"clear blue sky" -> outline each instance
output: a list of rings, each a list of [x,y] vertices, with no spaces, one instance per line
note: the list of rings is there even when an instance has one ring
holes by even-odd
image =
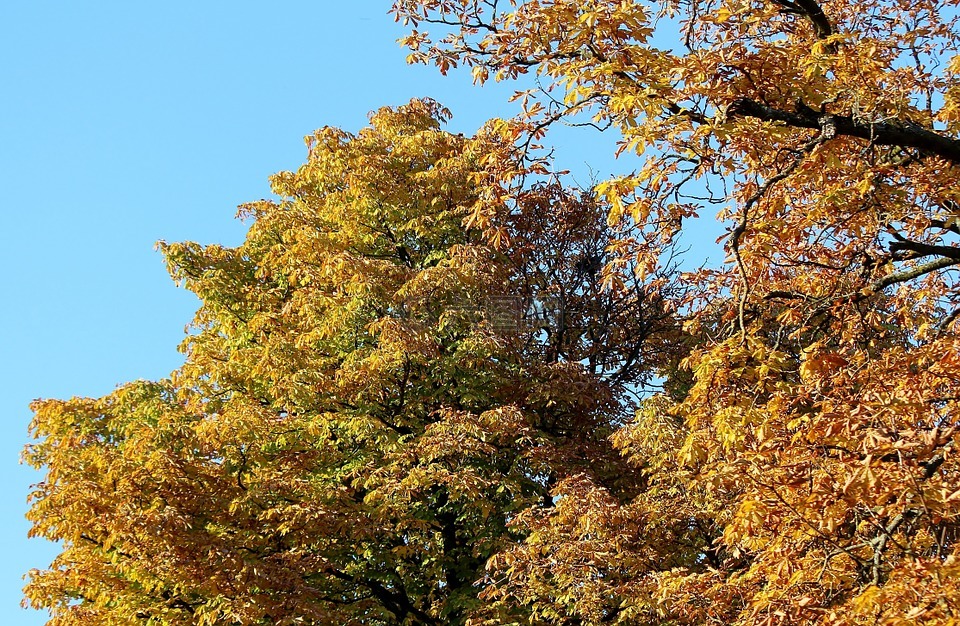
[[[24,571],[49,564],[56,547],[26,537],[26,493],[39,476],[18,463],[31,415],[26,405],[36,397],[100,396],[126,380],[164,377],[182,361],[176,349],[197,300],[172,284],[153,245],[158,239],[238,244],[246,227],[233,218],[237,204],[269,195],[267,177],[275,171],[294,168],[305,158],[302,136],[325,124],[359,130],[370,110],[421,96],[432,96],[453,110],[452,130],[470,134],[487,118],[514,112],[505,101],[512,87],[474,89],[466,72],[442,78],[434,69],[408,66],[395,40],[403,32],[387,14],[388,0],[288,2],[48,2],[6,2],[0,9],[0,86],[0,172],[2,217],[0,263],[6,274],[0,318],[4,332],[0,379],[0,445],[2,548],[0,559],[0,624],[43,624],[46,615],[19,609]],[[586,159],[601,177],[619,168],[594,134],[567,135],[558,152],[564,166],[584,172]]]

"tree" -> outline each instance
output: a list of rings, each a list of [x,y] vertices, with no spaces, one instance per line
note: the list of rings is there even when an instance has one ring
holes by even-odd
[[[485,562],[523,536],[507,524],[528,508],[550,505],[549,489],[568,476],[586,473],[617,491],[624,463],[604,439],[627,415],[629,392],[650,379],[677,331],[666,297],[667,283],[626,278],[625,289],[614,294],[597,287],[611,230],[601,216],[608,210],[589,193],[564,188],[546,176],[504,205],[488,201],[486,184],[507,169],[536,178],[541,165],[521,163],[517,149],[496,124],[469,138],[440,130],[448,112],[430,100],[372,113],[369,126],[355,135],[327,127],[307,138],[307,164],[271,179],[280,202],[263,200],[240,208],[252,222],[245,242],[237,248],[161,243],[173,276],[203,302],[182,348],[186,363],[166,380],[130,382],[104,398],[37,401],[26,460],[48,473],[32,494],[33,534],[61,542],[62,552],[48,570],[33,571],[25,593],[31,605],[52,610],[52,624],[460,624],[477,611]],[[495,613],[500,621],[527,620],[526,608],[503,606]]]
[[[655,266],[664,249],[702,208],[715,204],[728,224],[726,264],[688,275],[693,290],[678,304],[695,347],[671,377],[670,392],[652,395],[612,441],[634,465],[642,492],[627,500],[587,476],[572,477],[555,488],[556,508],[527,511],[515,524],[527,532],[525,543],[492,558],[486,597],[496,606],[529,606],[542,622],[560,624],[915,624],[953,624],[959,621],[960,471],[956,458],[960,379],[960,238],[960,64],[957,2],[885,0],[672,1],[663,3],[602,0],[396,0],[394,14],[413,27],[405,41],[415,62],[433,62],[443,71],[466,64],[478,83],[536,73],[542,89],[517,93],[524,112],[512,126],[518,143],[539,139],[558,120],[612,127],[622,134],[621,151],[644,156],[640,169],[597,186],[611,206],[611,221],[627,219],[642,236],[615,245],[638,268]]]

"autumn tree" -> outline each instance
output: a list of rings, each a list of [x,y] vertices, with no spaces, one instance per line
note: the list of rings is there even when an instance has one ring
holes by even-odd
[[[460,624],[476,613],[487,560],[517,544],[526,531],[508,525],[525,510],[548,505],[550,488],[570,476],[585,474],[619,492],[624,464],[605,439],[626,417],[630,393],[650,381],[675,332],[665,276],[642,282],[628,271],[622,291],[601,290],[599,280],[613,232],[603,217],[608,210],[591,192],[563,188],[536,163],[525,159],[496,123],[469,138],[440,129],[448,113],[433,101],[417,100],[396,109],[380,109],[359,134],[326,127],[307,138],[308,160],[295,172],[281,172],[271,180],[279,201],[253,202],[240,210],[252,222],[245,243],[235,248],[184,243],[161,245],[175,279],[199,296],[202,304],[182,348],[186,363],[165,380],[130,382],[104,398],[37,401],[26,460],[47,473],[32,495],[33,534],[61,542],[62,552],[48,569],[32,571],[26,593],[30,605],[51,610],[51,624]],[[493,202],[487,191],[509,171],[537,182],[505,202]],[[505,605],[486,613],[503,622],[529,620],[527,607]]]
[[[620,132],[622,153],[641,156],[639,168],[601,184],[598,191],[610,202],[612,224],[626,218],[639,233],[613,246],[637,268],[655,267],[664,250],[699,212],[726,222],[726,263],[688,274],[691,293],[679,305],[698,344],[671,377],[670,391],[649,396],[633,421],[611,440],[648,482],[640,494],[625,500],[587,475],[569,478],[555,489],[556,507],[525,511],[514,523],[528,533],[525,543],[491,559],[487,597],[494,606],[528,606],[541,624],[954,624],[960,622],[960,468],[956,456],[960,402],[960,237],[960,64],[957,2],[934,0],[672,0],[660,3],[627,0],[396,0],[394,15],[410,26],[411,61],[436,64],[442,72],[467,65],[478,83],[535,74],[540,88],[517,93],[524,111],[512,125],[518,145],[541,138],[555,122],[590,122]]]

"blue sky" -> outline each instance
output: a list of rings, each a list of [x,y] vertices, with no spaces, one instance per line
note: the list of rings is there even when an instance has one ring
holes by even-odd
[[[0,102],[1,266],[5,271],[5,297],[0,316],[4,331],[0,378],[0,467],[4,489],[0,503],[2,554],[0,561],[0,624],[44,624],[45,615],[19,609],[23,572],[50,563],[55,547],[26,537],[26,493],[39,476],[18,463],[31,415],[26,405],[35,397],[101,396],[126,380],[164,377],[182,361],[175,349],[197,303],[192,295],[173,286],[153,245],[158,239],[238,244],[246,227],[233,217],[238,204],[270,195],[267,177],[275,171],[294,168],[304,160],[303,136],[324,124],[359,130],[371,109],[427,95],[453,109],[452,131],[471,133],[487,118],[514,112],[506,102],[512,87],[473,88],[465,71],[444,78],[431,68],[407,66],[395,39],[403,33],[387,14],[387,0],[288,2],[69,2],[54,0],[43,2],[9,2],[0,7],[0,80],[4,94]],[[610,159],[610,144],[585,131],[567,135],[557,154],[564,166],[585,173],[587,159],[599,177],[621,168]]]

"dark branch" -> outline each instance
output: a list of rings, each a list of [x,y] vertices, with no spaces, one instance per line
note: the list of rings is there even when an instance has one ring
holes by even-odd
[[[774,0],[775,4],[784,7],[785,12],[794,13],[806,17],[811,24],[818,39],[825,39],[834,33],[833,27],[820,6],[815,0]]]
[[[895,254],[903,252],[910,252],[915,254],[914,258],[925,256],[939,256],[960,261],[960,248],[949,246],[927,244],[923,243],[906,240],[891,242],[889,246],[890,251]]]
[[[867,140],[876,145],[894,146],[906,148],[915,148],[925,154],[938,156],[956,164],[960,164],[960,140],[945,136],[907,121],[898,120],[874,122],[863,120],[850,116],[820,113],[804,106],[798,107],[798,112],[789,112],[774,108],[748,98],[741,98],[732,103],[727,110],[727,117],[751,117],[766,121],[778,121],[795,128],[822,129],[829,125],[834,127],[837,135],[855,137]]]

